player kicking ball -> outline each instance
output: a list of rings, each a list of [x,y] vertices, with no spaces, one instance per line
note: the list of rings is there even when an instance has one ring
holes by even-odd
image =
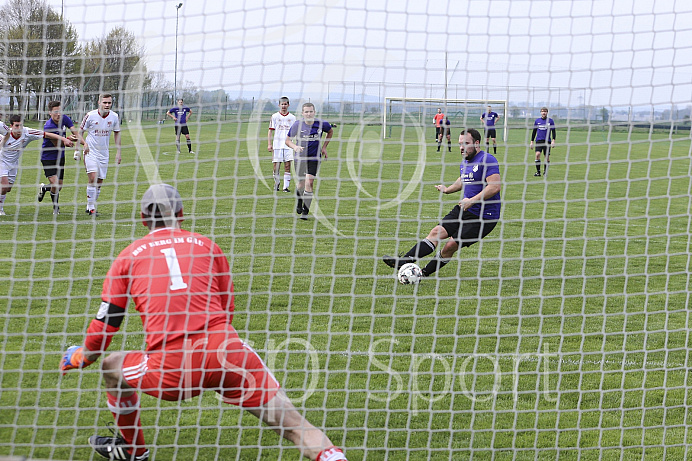
[[[144,320],[147,347],[145,351],[114,352],[104,358],[101,365],[107,393],[107,404],[115,419],[120,434],[115,436],[90,436],[89,443],[97,453],[111,460],[145,461],[150,457],[140,422],[140,391],[159,399],[177,402],[197,396],[204,390],[213,390],[221,395],[221,401],[241,407],[266,423],[278,434],[295,444],[304,457],[319,461],[345,461],[345,456],[322,431],[310,424],[294,407],[271,372],[254,350],[241,339],[232,325],[234,306],[233,285],[227,258],[219,247],[207,237],[181,229],[183,202],[177,190],[168,184],[155,184],[146,191],[141,200],[141,220],[150,233],[126,247],[114,261],[105,278],[100,306],[87,331],[84,345],[69,347],[61,362],[61,370],[81,369],[93,363],[106,351],[124,319],[130,297]]]
[[[476,129],[469,129],[462,132],[459,138],[460,149],[463,159],[460,165],[460,176],[451,186],[435,185],[436,189],[444,194],[449,194],[462,191],[462,200],[430,232],[427,237],[415,245],[404,255],[399,257],[383,256],[383,261],[389,266],[398,270],[405,264],[414,262],[434,252],[440,243],[449,238],[443,248],[422,270],[422,276],[430,276],[448,263],[459,248],[473,245],[489,234],[495,227],[500,216],[501,206],[501,177],[498,163],[494,156],[480,149],[481,135]]]

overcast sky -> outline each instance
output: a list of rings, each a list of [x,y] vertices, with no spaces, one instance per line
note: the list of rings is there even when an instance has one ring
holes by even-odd
[[[224,88],[247,96],[274,97],[280,93],[314,95],[315,99],[334,91],[354,92],[356,97],[413,96],[442,97],[446,77],[449,98],[504,99],[555,104],[608,106],[677,104],[686,107],[692,100],[692,0],[555,0],[551,1],[491,0],[426,1],[422,0],[197,0],[184,2],[179,11],[178,59],[178,81],[191,81],[203,89]],[[48,1],[59,12],[64,3],[64,15],[77,29],[82,40],[102,36],[116,26],[123,25],[141,39],[146,49],[149,70],[162,71],[173,81],[175,61],[176,2],[125,0],[118,1],[86,0]]]

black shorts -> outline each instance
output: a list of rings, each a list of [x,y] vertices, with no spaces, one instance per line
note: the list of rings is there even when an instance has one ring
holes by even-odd
[[[62,153],[57,159],[41,160],[44,170],[45,177],[48,178],[52,176],[58,176],[59,181],[64,179],[65,156]]]
[[[441,128],[440,126],[436,126],[436,138],[438,138],[440,133]]]
[[[461,209],[460,205],[456,205],[442,220],[440,224],[447,232],[448,236],[452,238],[458,243],[460,247],[465,247],[473,245],[489,234],[493,230],[497,224],[498,220],[483,220],[478,216],[468,211],[464,211],[460,217]]]
[[[189,135],[188,125],[179,125],[177,126],[175,126],[176,136],[185,135]]]
[[[440,133],[442,136],[443,137],[451,136],[451,129],[449,128],[442,128],[440,131]]]
[[[294,158],[295,162],[296,175],[300,178],[305,178],[306,174],[313,176],[317,176],[318,169],[321,162],[320,157],[299,157]]]
[[[496,131],[497,130],[493,128],[491,129],[486,129],[486,139],[489,138],[497,138]]]
[[[540,142],[535,145],[535,152],[541,152],[545,155],[550,155],[550,143],[546,144],[545,142]]]

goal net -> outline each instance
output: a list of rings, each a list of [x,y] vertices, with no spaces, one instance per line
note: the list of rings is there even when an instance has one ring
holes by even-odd
[[[67,347],[84,344],[87,328],[99,313],[105,276],[122,249],[149,233],[142,224],[140,202],[150,184],[171,183],[182,195],[184,228],[212,239],[227,256],[235,291],[234,329],[264,362],[299,412],[352,460],[564,460],[690,460],[689,414],[691,145],[690,126],[692,7],[691,2],[583,1],[390,2],[282,1],[198,2],[7,0],[0,7],[0,111],[6,126],[15,114],[30,130],[42,130],[53,116],[69,116],[78,132],[86,115],[100,106],[99,94],[110,93],[120,126],[119,139],[106,128],[110,156],[107,170],[86,173],[83,148],[66,147],[61,189],[59,163],[44,154],[55,146],[39,134],[12,158],[8,147],[19,142],[10,134],[2,137],[0,220],[0,459],[100,459],[87,442],[92,435],[108,436],[113,418],[101,363],[111,353],[146,350],[147,334],[132,300],[108,350],[94,365],[62,374],[58,366]],[[212,389],[185,400],[162,400],[150,395],[170,385],[139,393],[141,429],[152,460],[301,460],[301,452],[248,410],[226,403]],[[403,285],[382,257],[406,254],[425,239],[462,198],[460,193],[442,194],[435,186],[454,184],[460,175],[459,130],[477,128],[481,147],[498,160],[502,206],[496,227],[478,243],[458,249],[442,268],[416,285]],[[299,169],[274,156],[276,130],[269,127],[283,95],[300,123],[310,102],[323,124],[314,125],[322,154],[307,212],[298,202]],[[451,149],[438,150],[432,121],[439,106],[451,122]],[[489,104],[499,116],[496,145],[487,145],[481,116]],[[423,269],[443,246],[418,260]],[[547,164],[551,118],[556,133]],[[177,276],[187,285],[191,274],[183,268]],[[179,124],[183,112],[190,141]]]
[[[384,138],[390,137],[394,126],[400,127],[412,124],[431,127],[436,126],[435,115],[441,113],[449,122],[450,129],[459,132],[461,128],[477,128],[482,131],[492,125],[494,130],[500,129],[501,139],[507,139],[508,133],[507,117],[508,102],[504,100],[484,100],[417,98],[385,97],[382,118]],[[484,115],[489,112],[494,112],[498,114],[501,123],[497,123],[493,120],[490,126]]]

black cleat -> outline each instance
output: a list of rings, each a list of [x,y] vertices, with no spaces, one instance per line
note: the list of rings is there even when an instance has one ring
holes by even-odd
[[[303,208],[302,204],[298,204],[296,207],[296,213],[300,215],[304,214],[303,213]]]
[[[283,192],[288,193],[292,192],[287,188],[285,188],[284,187]]]
[[[303,212],[300,217],[301,220],[308,220],[308,214],[307,212]]]
[[[540,172],[536,172],[534,175],[534,177],[540,177],[541,175],[541,173]]]
[[[86,210],[86,214],[92,217],[98,217],[101,215],[95,210]]]
[[[39,186],[37,197],[38,202],[42,202],[46,193],[48,189],[45,188],[45,184],[43,183],[42,182]]]
[[[107,437],[95,435],[89,438],[89,443],[96,452],[105,458],[110,460],[135,461],[147,461],[149,458],[149,450],[146,450],[142,455],[138,456],[130,453],[129,447],[123,438],[118,436],[112,437]]]
[[[402,265],[409,263],[416,263],[416,258],[409,256],[405,256],[395,257],[387,255],[382,256],[382,261],[390,267],[398,270]]]

